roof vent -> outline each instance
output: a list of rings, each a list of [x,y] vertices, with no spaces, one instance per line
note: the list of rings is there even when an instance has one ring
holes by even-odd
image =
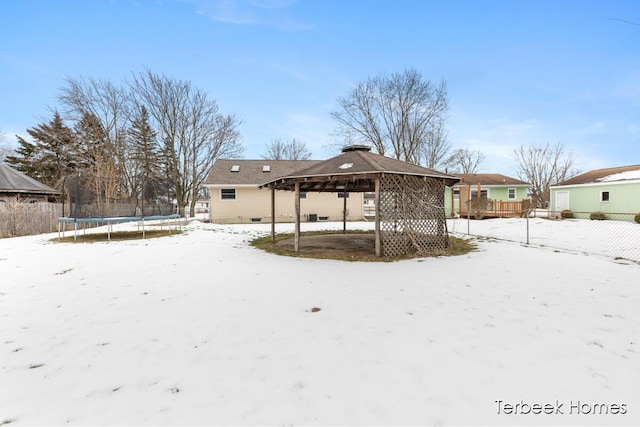
[[[231,166],[231,172],[239,172],[240,168],[240,165],[236,164],[235,164]]]
[[[271,170],[271,169],[270,165],[263,165],[262,170],[264,172],[270,172]]]
[[[364,145],[350,145],[352,146],[347,146],[343,147],[342,152],[344,153],[352,151],[369,151],[372,149],[368,146]]]

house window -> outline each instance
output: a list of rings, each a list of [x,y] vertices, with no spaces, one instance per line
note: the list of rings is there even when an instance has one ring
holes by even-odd
[[[482,190],[481,189],[480,197],[486,199],[488,198],[488,190],[486,189]],[[473,199],[477,199],[478,195],[477,189],[473,189],[471,192],[471,198]]]
[[[610,200],[610,192],[608,191],[603,191],[599,194],[601,194],[600,201],[603,202],[609,202]]]
[[[223,200],[235,200],[236,198],[236,188],[226,189],[222,188],[224,189],[220,189],[220,199]]]
[[[458,188],[454,188],[453,191],[453,199],[455,200],[459,200],[460,198],[460,189]]]
[[[300,192],[300,199],[307,199],[307,192]]]
[[[351,193],[347,192],[346,193],[341,191],[337,193],[337,197],[340,199],[345,198],[345,194],[346,194],[346,198],[349,198]]]
[[[508,188],[508,199],[511,200],[515,200],[517,196],[516,195],[516,188]]]

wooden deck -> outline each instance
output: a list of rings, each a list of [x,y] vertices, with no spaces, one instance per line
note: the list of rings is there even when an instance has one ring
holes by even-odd
[[[459,215],[462,217],[467,217],[468,215],[475,218],[477,216],[481,218],[498,218],[521,217],[525,216],[526,207],[524,201],[511,201],[491,200],[487,209],[476,210],[472,209],[468,214],[466,206],[461,208]]]

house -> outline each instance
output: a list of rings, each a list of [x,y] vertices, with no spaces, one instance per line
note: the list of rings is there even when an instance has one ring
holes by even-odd
[[[471,200],[477,199],[479,194],[481,199],[487,199],[486,210],[483,214],[484,217],[510,217],[523,215],[529,199],[529,184],[518,179],[495,173],[487,173],[483,174],[451,174],[461,180],[452,187],[448,187],[445,196],[445,205],[448,217],[457,216],[475,216],[473,210],[469,211],[468,207]]]
[[[555,213],[565,210],[573,210],[575,218],[588,218],[591,212],[634,214],[640,213],[640,165],[626,166],[592,170],[558,183],[550,188],[550,210]]]
[[[61,193],[58,191],[6,165],[0,163],[0,202],[6,202],[11,200],[20,201],[26,201],[34,203],[39,202],[56,202]]]
[[[196,201],[195,206],[194,215],[191,215],[191,200],[188,201],[185,207],[185,216],[194,216],[200,214],[208,214],[209,212],[210,201],[210,197],[200,196]],[[177,212],[179,207],[174,202],[174,211]]]
[[[241,223],[262,222],[269,223],[271,219],[271,191],[267,189],[259,189],[260,185],[291,173],[320,163],[314,160],[233,160],[221,159],[214,163],[204,184],[210,191],[210,220],[215,223]],[[303,193],[301,195],[301,216],[304,221],[335,221],[343,219],[344,201],[346,196],[347,220],[359,220],[363,218],[364,199],[362,193],[339,192]],[[275,213],[274,217],[276,222],[294,222],[294,192],[278,191],[275,195]]]

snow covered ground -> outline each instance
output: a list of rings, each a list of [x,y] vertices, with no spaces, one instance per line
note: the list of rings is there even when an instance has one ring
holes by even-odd
[[[601,255],[614,258],[622,258],[633,261],[640,262],[640,224],[630,221],[611,220],[603,221],[594,221],[586,219],[566,219],[559,221],[540,218],[530,218],[528,222],[528,243],[535,245],[561,249],[574,252]],[[508,218],[504,219],[489,219],[480,221],[461,219],[448,221],[449,230],[457,234],[467,234],[508,240],[527,244],[527,220],[522,218]]]
[[[570,253],[504,241],[481,240],[477,251],[458,257],[427,258],[388,263],[360,263],[280,257],[250,247],[247,241],[268,232],[269,225],[222,226],[193,222],[182,235],[148,240],[85,244],[53,243],[50,235],[0,239],[0,425],[66,424],[203,425],[229,424],[292,425],[450,425],[454,424],[543,425],[639,425],[640,419],[640,264],[608,257]],[[506,233],[512,219],[476,222]],[[304,224],[302,229],[342,227],[338,224]],[[356,223],[349,228],[371,228],[372,223]],[[463,233],[467,224],[449,226]],[[278,225],[279,232],[292,229],[292,225]]]

